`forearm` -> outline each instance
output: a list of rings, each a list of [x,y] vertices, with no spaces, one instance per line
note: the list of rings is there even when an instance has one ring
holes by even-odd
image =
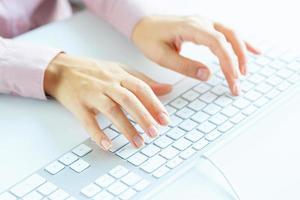
[[[45,71],[48,65],[51,61],[60,51],[60,50],[51,49],[39,47],[29,44],[22,43],[7,39],[0,38],[0,93],[12,94],[15,95],[40,99],[47,99],[44,90],[44,77]]]

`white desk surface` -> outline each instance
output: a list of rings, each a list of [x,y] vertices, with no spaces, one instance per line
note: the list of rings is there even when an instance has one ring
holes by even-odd
[[[54,101],[47,102],[11,97],[4,95],[0,95],[0,132],[1,136],[0,145],[0,192],[68,150],[88,137],[83,129],[72,115]],[[83,12],[66,21],[49,25],[23,35],[19,40],[30,41],[40,44],[61,48],[75,55],[83,55],[122,62],[140,69],[156,79],[162,79],[160,72],[165,70],[148,61],[125,39],[104,22],[87,12]],[[224,2],[215,0],[209,1],[188,0],[178,2],[177,13],[184,13],[199,14],[212,17],[238,28],[243,34],[254,33],[262,38],[267,38],[282,44],[291,45],[300,44],[300,29],[295,28],[299,17],[297,2],[292,0],[279,1],[275,3],[271,0],[261,1],[257,0],[251,1],[237,1],[231,0]],[[169,72],[171,76],[163,77],[166,82],[173,83],[180,79],[179,75]],[[260,130],[272,127],[272,122],[259,126]],[[291,122],[288,127],[295,127],[290,130],[297,130],[297,126]],[[300,153],[300,149],[294,149]],[[293,113],[298,112],[293,109]]]

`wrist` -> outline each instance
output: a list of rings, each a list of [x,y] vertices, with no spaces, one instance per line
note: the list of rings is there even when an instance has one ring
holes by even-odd
[[[44,79],[44,90],[46,94],[51,96],[55,98],[55,96],[60,80],[61,80],[62,72],[66,66],[67,65],[64,65],[66,58],[66,54],[62,53],[60,53],[51,61],[46,69]]]

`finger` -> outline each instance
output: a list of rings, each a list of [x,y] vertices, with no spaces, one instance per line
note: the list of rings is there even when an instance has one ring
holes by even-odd
[[[261,51],[260,50],[249,43],[247,42],[245,42],[245,43],[247,50],[251,52],[252,53],[257,54],[261,54]]]
[[[149,86],[144,82],[132,76],[133,77],[128,77],[128,78],[121,82],[121,85],[129,90],[135,95],[151,114],[152,116],[159,124],[164,125],[168,125],[170,121],[168,114],[166,110],[155,94],[153,92]]]
[[[100,128],[95,115],[93,112],[86,109],[80,113],[80,120],[83,125],[87,131],[91,136],[92,140],[96,142],[97,146],[98,144],[102,149],[106,151],[110,149],[111,147],[111,142],[110,140],[104,133]]]
[[[157,123],[151,115],[140,101],[132,92],[121,86],[112,86],[107,92],[106,90],[106,95],[109,97],[118,104],[128,113],[132,116],[132,117],[141,127],[150,137],[155,137],[158,135],[158,131],[156,127]]]
[[[239,66],[240,72],[244,75],[246,74],[247,68],[247,61],[246,50],[246,46],[243,40],[232,30],[231,30],[223,25],[218,23],[215,23],[214,26],[216,30],[222,33],[226,37],[227,41],[231,44],[234,51],[238,59]]]
[[[172,89],[172,85],[168,84],[160,83],[152,79],[144,74],[134,70],[126,70],[127,72],[136,77],[142,80],[150,86],[154,93],[158,96],[166,95],[166,94],[170,93]]]
[[[196,44],[203,45],[207,46],[211,51],[211,52],[217,56],[221,66],[222,71],[226,79],[232,94],[235,95],[239,95],[240,91],[240,87],[238,79],[238,72],[234,57],[232,54],[232,49],[227,42],[225,36],[221,33],[213,29],[213,27],[208,29],[204,31],[200,26],[194,25],[188,25],[183,31],[183,38],[188,38],[188,40]]]
[[[138,148],[144,145],[144,141],[142,137],[133,126],[128,119],[124,113],[120,108],[120,106],[108,97],[99,99],[95,98],[92,104],[94,107],[105,115],[117,128],[131,143],[134,147]]]
[[[163,51],[164,52],[162,58],[158,61],[158,65],[159,64],[175,71],[184,75],[198,79],[203,81],[207,81],[210,77],[211,73],[208,67],[204,64],[200,62],[182,56],[176,51],[174,49],[167,45],[165,45]]]

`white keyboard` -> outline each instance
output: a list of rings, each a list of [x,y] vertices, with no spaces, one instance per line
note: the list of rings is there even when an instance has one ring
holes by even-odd
[[[154,139],[149,138],[137,124],[129,117],[136,128],[144,137],[146,145],[139,149],[134,149],[123,135],[119,134],[116,128],[112,124],[103,131],[112,139],[113,145],[109,153],[102,152],[94,143],[88,140],[74,148],[34,174],[9,189],[0,196],[0,200],[13,200],[17,199],[30,200],[48,199],[53,200],[93,199],[97,200],[124,199],[137,199],[143,196],[143,193],[155,186],[157,181],[167,178],[194,156],[201,154],[201,150],[213,143],[219,138],[228,134],[243,121],[250,117],[269,105],[300,82],[300,53],[272,47],[265,44],[265,53],[260,56],[249,55],[249,75],[241,80],[242,96],[234,97],[230,95],[225,81],[216,62],[211,64],[216,74],[206,84],[194,81],[190,83],[189,89],[185,91],[175,99],[166,104],[172,123],[167,127],[160,129],[160,135]],[[106,171],[96,170],[100,167]]]

